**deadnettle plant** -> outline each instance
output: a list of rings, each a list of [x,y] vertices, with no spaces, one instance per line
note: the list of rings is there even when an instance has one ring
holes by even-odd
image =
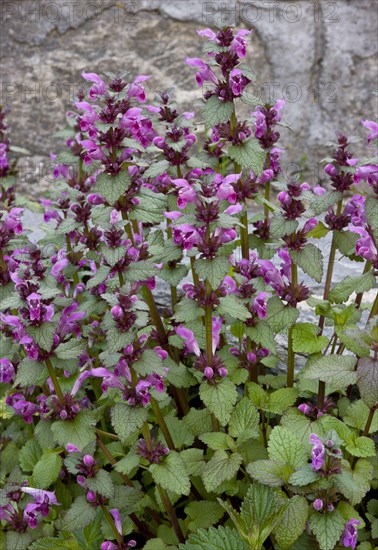
[[[282,178],[280,136],[286,105],[280,97],[263,104],[248,91],[256,77],[246,63],[247,47],[253,31],[227,28],[197,31],[204,43],[203,54],[186,60],[203,92],[198,112],[180,112],[172,89],[158,91],[150,101],[146,89],[148,75],[82,73],[89,93],[80,92],[60,135],[67,145],[63,153],[52,153],[54,183],[36,208],[44,211],[43,239],[32,243],[23,227],[24,202],[15,194],[17,173],[4,110],[0,109],[0,422],[1,548],[32,550],[61,548],[115,550],[165,548],[209,548],[251,550],[355,549],[372,550],[377,536],[377,502],[372,492],[377,487],[375,435],[378,428],[378,299],[374,290],[378,265],[378,167],[376,158],[377,122],[362,120],[368,156],[357,159],[352,152],[356,139],[338,133],[331,155],[324,160],[324,182]],[[342,259],[346,274],[341,280],[333,268]],[[249,108],[246,120],[240,116],[241,102]]]

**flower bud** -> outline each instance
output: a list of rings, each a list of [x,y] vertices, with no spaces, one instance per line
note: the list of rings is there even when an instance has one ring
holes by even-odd
[[[86,478],[82,475],[78,475],[76,479],[78,484],[82,486],[83,487],[85,487],[86,482]]]
[[[210,367],[206,367],[204,371],[204,376],[208,379],[209,379],[213,378],[214,374],[213,369]]]
[[[323,506],[323,501],[320,499],[316,499],[313,504],[314,509],[317,511],[318,511],[322,510]]]
[[[64,420],[66,419],[68,415],[66,410],[64,408],[61,412],[60,410],[60,418]]]
[[[227,369],[223,367],[222,367],[218,370],[218,374],[222,377],[226,377],[228,373]]]
[[[123,317],[123,312],[122,308],[118,305],[116,305],[111,308],[111,313],[114,319],[119,319]]]
[[[88,502],[95,502],[96,500],[96,494],[92,491],[88,491],[87,495],[86,497]]]
[[[327,440],[326,444],[329,448],[333,447],[334,443],[330,438],[329,440]]]
[[[333,512],[335,508],[333,504],[331,503],[330,502],[327,506],[327,510],[330,512]]]
[[[83,459],[83,463],[87,466],[89,467],[93,466],[95,462],[94,458],[90,455],[84,455]]]

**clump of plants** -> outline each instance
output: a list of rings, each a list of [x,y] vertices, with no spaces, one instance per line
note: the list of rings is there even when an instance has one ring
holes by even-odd
[[[245,62],[249,31],[227,28],[197,31],[204,40],[203,57],[185,60],[196,72],[197,85],[205,85],[200,112],[180,112],[169,89],[159,92],[148,102],[144,87],[147,76],[83,73],[90,86],[88,95],[81,94],[59,135],[66,140],[66,151],[55,157],[54,186],[43,200],[45,238],[34,244],[23,229],[22,211],[15,193],[17,179],[3,110],[0,119],[0,299],[1,431],[0,454],[0,546],[10,550],[87,549],[288,550],[349,548],[372,550],[378,536],[378,501],[371,496],[378,483],[374,435],[378,428],[378,298],[370,299],[378,267],[378,170],[375,143],[378,136],[378,124],[364,120],[369,145],[366,159],[353,157],[353,140],[339,133],[325,164],[327,187],[281,177],[279,137],[285,101],[262,104],[247,91],[255,76]],[[341,256],[361,268],[359,277],[348,275],[336,285],[333,281],[334,264]],[[322,297],[312,295],[309,278],[324,284]],[[250,106],[250,116],[244,121],[237,114],[241,101]],[[313,323],[303,320],[304,305],[312,312]],[[287,342],[286,350],[277,345],[277,337]]]

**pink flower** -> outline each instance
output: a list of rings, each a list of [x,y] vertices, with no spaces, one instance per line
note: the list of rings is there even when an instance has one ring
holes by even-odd
[[[325,462],[325,448],[322,442],[316,434],[310,434],[310,443],[313,447],[312,452],[312,469],[316,471],[321,470]]]
[[[237,97],[241,96],[245,88],[251,81],[245,76],[241,70],[234,68],[230,73],[230,84],[233,95]]]
[[[342,543],[344,547],[349,547],[353,550],[355,549],[357,544],[358,534],[356,527],[358,524],[359,526],[361,522],[357,519],[351,518],[347,523],[345,527],[344,532],[342,536]]]
[[[247,48],[247,43],[244,37],[249,35],[253,31],[244,30],[246,29],[242,29],[237,32],[237,33],[232,42],[231,47],[230,49],[232,53],[236,53],[239,58],[243,58],[246,56]]]
[[[94,85],[90,88],[89,95],[90,99],[95,100],[98,95],[104,95],[106,92],[106,85],[104,82],[97,74],[93,73],[85,73],[84,70],[81,74],[81,75],[85,80],[89,81],[94,82]]]
[[[362,227],[356,227],[350,225],[349,228],[350,231],[358,234],[361,236],[356,242],[356,255],[362,257],[366,260],[371,261],[375,265],[378,260],[378,252],[374,241],[371,235]]]
[[[265,292],[261,292],[255,297],[254,302],[252,308],[254,312],[258,313],[257,314],[260,319],[264,319],[266,317],[267,313],[267,298],[271,296],[269,293]]]
[[[200,58],[186,58],[186,64],[193,67],[200,68],[196,75],[196,79],[198,86],[202,86],[204,82],[209,81],[217,85],[218,81],[216,76],[209,66]]]
[[[378,125],[375,121],[364,120],[363,122],[362,120],[362,125],[366,128],[372,132],[368,135],[368,143],[369,143],[375,139],[378,138]]]
[[[219,345],[220,339],[220,335],[222,327],[223,319],[220,317],[212,317],[212,353],[214,354]]]
[[[179,327],[175,327],[175,331],[178,336],[184,340],[186,352],[189,353],[194,353],[198,358],[201,354],[201,352],[197,341],[192,331],[186,328],[181,324]]]

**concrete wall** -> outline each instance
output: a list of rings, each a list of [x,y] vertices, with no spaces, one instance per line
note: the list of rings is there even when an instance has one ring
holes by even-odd
[[[101,1],[79,0],[0,0],[0,13],[2,30],[0,42],[1,80],[0,103],[8,103],[12,109],[9,122],[13,129],[12,142],[29,150],[31,154],[22,159],[21,185],[23,192],[33,196],[41,195],[48,186],[42,166],[51,151],[62,150],[62,141],[52,135],[64,125],[65,115],[81,83],[80,72],[129,71],[134,75],[140,73],[153,75],[147,88],[152,91],[173,85],[177,87],[177,98],[183,109],[189,108],[201,92],[196,87],[193,70],[184,64],[185,57],[201,56],[201,43],[194,30],[210,25],[214,12],[226,22],[253,29],[253,42],[248,61],[258,75],[258,84],[253,91],[264,99],[271,93],[286,99],[285,120],[296,130],[295,134],[285,130],[281,134],[286,148],[285,161],[306,164],[309,180],[318,179],[315,161],[325,156],[321,144],[333,140],[335,128],[351,134],[365,135],[360,123],[361,118],[371,118],[378,112],[377,99],[370,91],[378,88],[378,2],[374,0],[338,0],[334,1],[274,0],[205,1],[193,0],[105,0]],[[359,154],[363,149],[357,144],[356,150]]]

